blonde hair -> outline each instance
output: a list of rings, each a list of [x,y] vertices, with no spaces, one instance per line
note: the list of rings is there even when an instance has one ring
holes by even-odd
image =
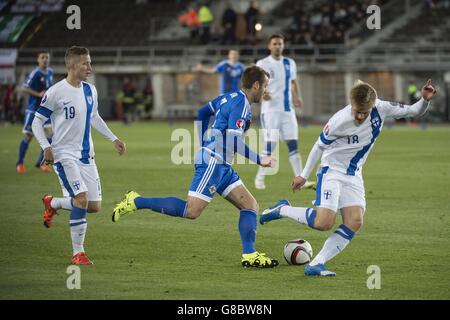
[[[70,67],[71,61],[74,57],[79,57],[83,55],[89,55],[89,51],[87,48],[78,46],[72,46],[66,50],[65,57],[65,63],[67,67]]]
[[[351,103],[355,108],[361,109],[368,110],[373,107],[377,98],[377,93],[375,89],[369,84],[358,79],[354,84],[351,90],[350,95]]]

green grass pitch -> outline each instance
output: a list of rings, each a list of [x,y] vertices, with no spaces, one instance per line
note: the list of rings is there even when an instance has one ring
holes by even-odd
[[[60,195],[61,191],[55,174],[44,174],[32,167],[39,151],[34,139],[26,159],[27,173],[21,176],[14,171],[21,131],[19,126],[0,127],[1,226],[0,231],[0,299],[450,299],[450,127],[432,127],[426,130],[404,127],[384,128],[364,168],[367,208],[364,226],[349,246],[327,265],[338,274],[336,278],[308,278],[303,275],[303,267],[289,266],[283,259],[282,250],[286,241],[303,237],[312,244],[315,254],[319,251],[329,232],[314,231],[288,220],[276,221],[264,226],[259,225],[256,245],[258,250],[281,260],[277,269],[243,269],[240,264],[241,246],[237,225],[239,213],[232,205],[217,196],[200,218],[194,221],[170,217],[148,211],[142,211],[125,217],[117,224],[111,222],[112,208],[127,190],[132,189],[146,196],[174,196],[185,198],[193,173],[193,165],[173,165],[170,160],[171,149],[177,143],[170,140],[172,130],[179,126],[192,130],[192,124],[183,123],[170,128],[166,123],[137,123],[127,128],[118,123],[110,123],[112,130],[127,143],[127,154],[122,157],[117,156],[111,144],[94,132],[96,159],[103,188],[103,207],[100,213],[88,214],[88,231],[84,248],[96,265],[81,267],[81,290],[69,290],[66,286],[71,255],[71,247],[67,211],[62,211],[51,230],[43,227],[41,218],[42,210],[41,197],[46,193]],[[257,166],[241,164],[235,168],[263,209],[285,197],[295,205],[308,206],[316,194],[308,190],[293,194],[290,190],[292,175],[285,146],[281,145],[279,175],[266,178],[267,190],[254,190],[253,181]],[[304,162],[321,129],[318,125],[300,129],[300,146]],[[368,290],[366,283],[368,278],[367,267],[377,265],[381,270],[381,289]]]

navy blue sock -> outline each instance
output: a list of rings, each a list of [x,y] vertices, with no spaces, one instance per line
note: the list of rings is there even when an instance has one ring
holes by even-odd
[[[36,163],[36,166],[40,166],[43,160],[44,156],[43,150],[41,148],[40,154]]]
[[[23,139],[20,144],[19,149],[19,157],[17,162],[17,166],[19,164],[23,164],[25,155],[26,155],[27,150],[29,145],[29,141],[25,139]]]
[[[151,198],[137,197],[134,201],[137,209],[150,209],[157,212],[177,217],[185,217],[187,210],[187,202],[181,199],[175,197],[161,198]]]
[[[256,237],[257,217],[257,213],[253,210],[248,209],[240,210],[239,228],[243,249],[243,253],[246,254],[252,253],[256,251],[254,244]]]

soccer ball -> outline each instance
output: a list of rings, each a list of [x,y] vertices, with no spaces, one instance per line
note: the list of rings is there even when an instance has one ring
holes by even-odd
[[[288,264],[293,265],[303,265],[308,263],[312,260],[313,251],[312,247],[309,242],[303,239],[295,239],[297,240],[292,240],[286,243],[284,247],[284,257]]]

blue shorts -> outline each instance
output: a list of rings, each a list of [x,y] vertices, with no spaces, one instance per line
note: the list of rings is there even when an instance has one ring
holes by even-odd
[[[194,197],[199,198],[205,201],[210,202],[216,192],[225,198],[235,188],[243,184],[238,175],[230,165],[218,163],[217,159],[210,157],[206,162],[199,164],[195,164],[195,172],[189,191],[188,195]]]
[[[24,122],[24,126],[22,132],[32,134],[32,123],[34,119],[35,115],[35,111],[27,110],[26,110]],[[52,127],[51,126],[51,122],[50,118],[44,123],[43,127],[46,128]]]

